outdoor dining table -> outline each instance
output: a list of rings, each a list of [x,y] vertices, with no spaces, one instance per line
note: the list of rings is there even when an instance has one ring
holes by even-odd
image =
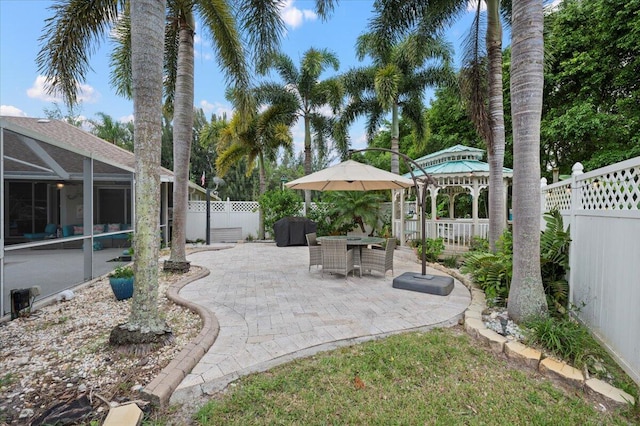
[[[322,244],[322,240],[328,239],[339,240],[347,239],[347,249],[356,248],[354,254],[356,255],[354,259],[354,263],[359,266],[362,252],[362,248],[370,245],[381,244],[386,240],[383,238],[378,237],[362,236],[363,237],[355,236],[347,236],[341,235],[339,236],[328,236],[318,237],[317,240],[319,244]]]

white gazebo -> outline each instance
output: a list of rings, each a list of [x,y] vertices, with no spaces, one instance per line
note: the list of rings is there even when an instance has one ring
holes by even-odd
[[[460,145],[455,146],[424,156],[415,160],[438,185],[428,184],[427,188],[431,201],[431,214],[426,227],[426,238],[442,238],[449,244],[455,247],[468,245],[472,236],[478,236],[486,238],[488,234],[488,219],[479,219],[478,208],[478,200],[481,192],[489,187],[489,164],[480,160],[484,157],[484,150]],[[397,191],[394,201],[394,234],[398,236],[402,244],[418,235],[420,223],[417,219],[407,219],[404,191]],[[472,211],[471,218],[455,218],[455,199],[462,194],[469,194],[472,198]],[[449,218],[439,218],[432,213],[437,211],[437,198],[439,194],[448,196],[449,202]],[[503,167],[503,176],[505,211],[507,211],[507,191],[513,175],[513,170]],[[412,173],[421,183],[422,170],[414,169]],[[416,205],[415,212],[419,215],[420,209]],[[405,177],[411,178],[411,173],[406,173]]]

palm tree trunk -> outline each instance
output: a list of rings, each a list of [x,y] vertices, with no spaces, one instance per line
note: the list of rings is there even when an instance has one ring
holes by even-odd
[[[158,311],[158,276],[160,189],[160,154],[162,127],[162,96],[165,4],[164,0],[135,0],[131,5],[132,82],[134,98],[135,131],[135,231],[134,244],[136,260],[134,265],[135,277],[135,286],[129,321],[125,326],[129,331],[137,331],[148,334],[160,334],[166,332],[166,325]]]
[[[312,162],[311,139],[311,128],[310,117],[305,113],[304,120],[304,129],[305,133],[304,146],[304,167],[305,175],[308,175],[312,173]],[[311,201],[311,190],[305,190],[305,210],[309,212]]]
[[[185,247],[186,241],[186,214],[188,202],[188,192],[189,168],[192,138],[193,118],[194,80],[194,31],[188,13],[187,16],[181,18],[179,34],[179,39],[174,109],[173,153],[174,163],[173,206],[173,214],[171,248],[170,259],[164,264],[164,269],[179,272],[185,272],[189,270],[189,263],[186,259]]]
[[[513,225],[513,276],[508,299],[508,312],[511,318],[518,322],[547,313],[547,305],[541,277],[540,260],[540,128],[543,88],[543,9],[542,0],[521,0],[513,3],[511,85],[514,149],[513,205],[514,212]]]
[[[503,169],[505,146],[504,112],[503,99],[502,64],[502,30],[499,11],[499,0],[487,0],[487,47],[489,67],[488,78],[488,103],[491,137],[488,143],[488,159],[490,167],[489,184],[489,243],[491,252],[496,252],[496,242],[504,231],[506,224],[506,208],[504,200]]]
[[[399,122],[398,103],[394,101],[392,108],[392,121],[391,125],[392,129],[391,136],[391,149],[395,152],[399,152]],[[391,172],[394,173],[399,174],[399,157],[395,154],[391,154]]]
[[[266,183],[265,166],[264,157],[263,153],[260,153],[258,158],[259,162],[259,192],[262,196],[266,191]],[[258,240],[265,240],[265,234],[264,215],[262,209],[263,208],[259,208],[259,219]]]

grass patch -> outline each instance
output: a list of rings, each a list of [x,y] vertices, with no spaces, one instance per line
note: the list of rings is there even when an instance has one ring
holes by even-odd
[[[243,378],[219,399],[210,400],[194,417],[199,425],[292,424],[548,424],[560,425],[589,424],[627,424],[639,420],[630,409],[604,412],[597,411],[587,400],[556,387],[535,373],[510,367],[508,363],[481,347],[458,329],[440,329],[429,332],[405,334],[321,354]]]

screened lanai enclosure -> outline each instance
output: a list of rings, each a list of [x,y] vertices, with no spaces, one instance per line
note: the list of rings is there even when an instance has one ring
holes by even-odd
[[[0,120],[1,223],[0,234],[0,317],[13,313],[12,295],[16,298],[42,299],[109,272],[124,262],[123,253],[129,247],[134,226],[134,154],[62,121],[45,119],[2,116]],[[163,168],[161,172],[161,192],[160,231],[164,242],[169,241],[173,173]],[[192,191],[202,192],[202,189],[192,184]]]

